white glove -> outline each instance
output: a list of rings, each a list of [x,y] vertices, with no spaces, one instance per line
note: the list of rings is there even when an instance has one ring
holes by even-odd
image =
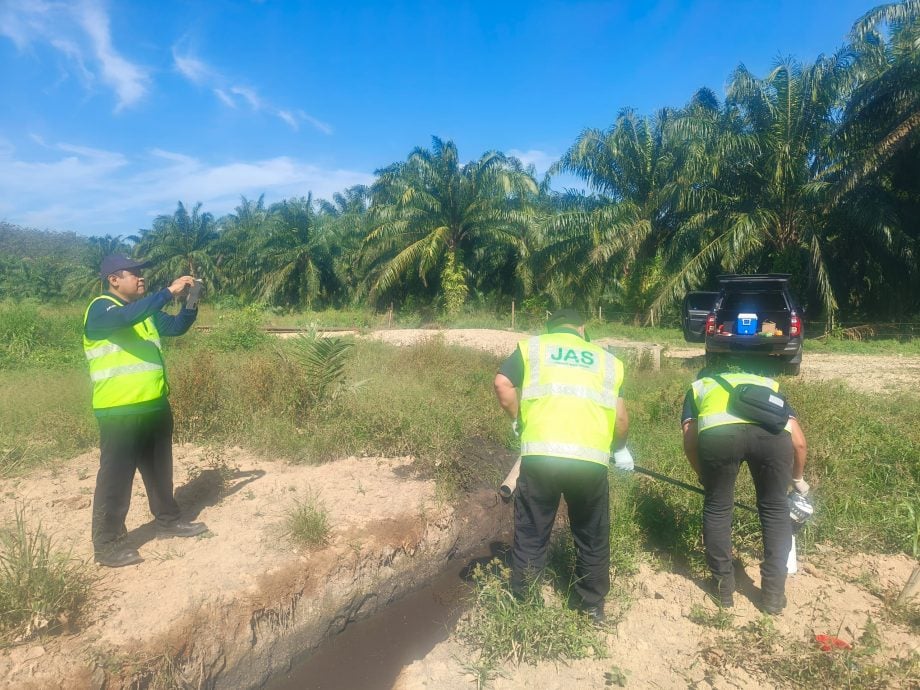
[[[796,492],[803,496],[807,495],[809,491],[810,487],[808,483],[802,478],[797,479],[793,479],[792,482],[793,487]]]
[[[512,423],[512,430],[515,437],[520,438],[520,432],[519,423],[518,419],[515,419]]]
[[[613,457],[616,470],[617,469],[625,471],[634,471],[634,461],[630,451],[627,447],[623,447],[623,448],[614,452]]]

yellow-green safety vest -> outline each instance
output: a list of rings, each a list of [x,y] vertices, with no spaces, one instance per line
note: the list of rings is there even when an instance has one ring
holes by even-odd
[[[146,319],[130,328],[119,329],[106,340],[91,340],[84,334],[89,310],[96,301],[103,300],[110,301],[119,306],[124,306],[121,302],[108,295],[101,295],[93,300],[87,308],[83,318],[84,331],[83,344],[93,386],[93,409],[103,409],[140,403],[158,399],[168,394],[160,338],[152,317]]]
[[[564,333],[550,333],[521,341],[518,346],[524,361],[524,371],[520,397],[520,414],[523,425],[521,437],[521,455],[545,455],[608,464],[615,431],[617,401],[623,378],[623,363],[612,354],[574,334]]]
[[[733,415],[728,412],[729,393],[713,379],[709,377],[704,377],[693,382],[691,388],[698,413],[697,422],[698,432],[715,427],[731,424],[757,424],[755,422]],[[742,373],[727,373],[721,375],[724,380],[733,386],[745,383],[760,385],[767,387],[775,392],[779,392],[779,383],[772,379],[752,374]],[[790,430],[788,421],[785,430]]]

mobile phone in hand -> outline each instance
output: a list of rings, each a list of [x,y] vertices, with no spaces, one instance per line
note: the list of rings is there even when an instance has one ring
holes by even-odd
[[[185,302],[185,309],[197,309],[198,304],[203,288],[203,282],[196,278],[194,284],[189,289],[188,295]]]

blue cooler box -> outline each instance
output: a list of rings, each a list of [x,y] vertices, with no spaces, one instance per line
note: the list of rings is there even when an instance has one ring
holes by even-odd
[[[758,315],[753,313],[739,313],[737,317],[736,326],[736,332],[740,335],[752,335],[757,333],[758,321]]]

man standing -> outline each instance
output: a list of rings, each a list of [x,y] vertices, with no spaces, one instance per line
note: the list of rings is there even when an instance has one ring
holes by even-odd
[[[101,457],[93,503],[92,534],[96,562],[106,567],[120,567],[138,563],[143,560],[137,551],[123,543],[135,470],[140,470],[159,537],[191,537],[207,531],[205,524],[184,522],[173,494],[172,418],[159,336],[177,336],[186,332],[197,317],[197,309],[183,308],[176,317],[160,311],[166,304],[190,288],[196,281],[189,275],[177,279],[168,287],[146,297],[141,269],[147,266],[120,255],[109,255],[102,260],[101,276],[107,290],[91,302],[85,313],[83,342],[93,386],[93,409],[99,425]]]
[[[707,564],[712,574],[712,589],[722,607],[732,607],[735,582],[732,560],[731,531],[735,483],[741,462],[746,460],[753,479],[762,529],[764,557],[761,567],[762,611],[777,615],[786,605],[785,588],[786,564],[792,542],[791,523],[787,494],[790,485],[803,496],[810,489],[803,477],[807,449],[804,435],[791,407],[784,405],[788,419],[783,430],[773,430],[729,411],[729,390],[741,384],[763,386],[778,394],[779,384],[772,379],[750,373],[718,373],[704,371],[686,393],[682,418],[684,453],[705,490],[703,513],[703,534]],[[752,370],[751,364],[740,363],[743,369]]]
[[[514,499],[515,525],[512,552],[512,591],[521,598],[529,582],[544,568],[550,536],[561,496],[565,496],[571,529],[576,547],[576,582],[574,586],[580,608],[597,622],[604,621],[604,600],[610,588],[610,571],[608,462],[615,437],[616,449],[625,447],[628,430],[628,416],[619,392],[623,379],[623,365],[617,358],[586,339],[583,318],[575,309],[562,309],[552,314],[547,324],[548,333],[520,342],[516,351],[502,365],[493,383],[500,406],[520,427],[522,462]]]

